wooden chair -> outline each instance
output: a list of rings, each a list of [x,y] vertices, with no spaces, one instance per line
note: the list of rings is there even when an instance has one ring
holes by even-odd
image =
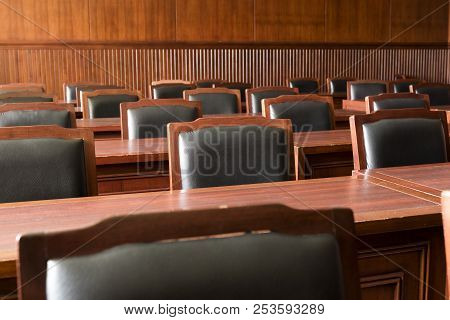
[[[0,127],[22,126],[41,125],[58,125],[67,128],[76,128],[76,119],[75,110],[71,104],[57,103],[15,103],[13,104],[4,104],[0,106]]]
[[[46,93],[34,92],[23,91],[21,92],[2,94],[0,94],[0,105],[8,103],[21,103],[42,102],[56,102],[57,100],[56,96],[45,94]]]
[[[215,114],[229,114],[242,113],[242,108],[240,92],[239,90],[236,90],[224,88],[199,88],[191,90],[185,90],[183,93],[183,98],[188,101],[197,101],[201,102],[202,110],[203,115]]]
[[[369,114],[350,117],[350,121],[354,166],[356,170],[435,163],[447,162],[450,157],[449,137],[446,113],[442,111],[431,111],[419,109],[405,109],[403,110],[386,110]]]
[[[57,126],[28,126],[26,127],[18,127],[0,128],[0,156],[2,183],[0,191],[0,202],[15,202],[80,197],[97,195],[97,182],[93,133],[86,129],[68,129]]]
[[[252,88],[252,84],[251,83],[239,82],[225,82],[215,86],[216,87],[222,87],[230,89],[239,90],[241,95],[241,102],[244,103],[245,103],[246,99],[246,89],[250,89]]]
[[[427,94],[429,97],[430,105],[431,107],[436,106],[450,106],[450,84],[434,83],[420,83],[422,84],[410,85],[410,92],[421,94]]]
[[[144,99],[137,102],[133,102],[121,103],[121,125],[122,139],[136,139],[154,137],[167,137],[167,124],[175,122],[188,122],[193,121],[202,116],[201,103],[194,101],[188,101],[177,99]]]
[[[182,299],[248,299],[257,300],[280,299],[287,300],[360,299],[360,288],[353,215],[350,209],[325,209],[320,211],[306,210],[302,211],[275,204],[255,206],[250,205],[246,207],[219,208],[111,217],[85,229],[56,232],[21,235],[18,241],[19,257],[17,266],[19,295],[20,299]],[[70,268],[76,265],[81,268]]]
[[[285,87],[276,86],[272,87],[261,87],[249,89],[246,89],[246,95],[247,113],[251,114],[260,113],[262,112],[262,103],[261,105],[262,99],[273,98],[284,95],[294,95],[299,94],[299,90],[296,88],[291,88]]]
[[[287,86],[291,88],[296,88],[298,89],[300,94],[316,94],[320,93],[320,89],[319,80],[316,78],[308,78],[302,77],[304,78],[299,78],[287,79]]]
[[[343,101],[343,109],[355,111],[359,111],[366,112],[365,99],[367,96],[371,96],[389,92],[389,84],[387,81],[369,80],[359,80],[357,81],[351,81],[347,82],[347,99]]]
[[[100,118],[109,118],[120,117],[120,104],[124,102],[134,102],[139,101],[142,97],[140,92],[123,89],[102,89],[83,93],[82,94],[83,118],[87,119]]]
[[[196,87],[197,88],[214,88],[220,85],[226,81],[219,79],[204,79],[202,80],[198,80],[194,82],[194,84]]]
[[[356,81],[356,78],[350,77],[340,77],[330,78],[330,77],[326,79],[327,87],[327,92],[333,96],[334,97],[347,99],[347,83],[351,81]]]
[[[76,103],[78,106],[77,95],[77,87],[78,87],[101,86],[102,85],[94,82],[89,82],[84,82],[63,83],[63,91],[64,101],[67,103]]]
[[[293,132],[310,131],[335,130],[335,125],[333,99],[331,96],[324,96],[312,94],[299,94],[301,95],[286,96],[282,96],[275,98],[265,99],[262,101],[263,105],[263,116],[272,119],[290,119],[292,123]]]
[[[410,91],[410,86],[422,83],[422,81],[418,79],[397,79],[399,80],[390,81],[389,84],[389,92],[394,93],[409,93]]]
[[[75,87],[76,97],[76,102],[77,106],[83,108],[82,101],[82,94],[85,92],[90,92],[98,90],[109,89],[125,89],[125,87],[123,86],[112,85],[94,84],[80,84]]]
[[[24,92],[30,92],[45,93],[45,86],[44,84],[34,83],[8,83],[10,84],[6,84],[0,85],[0,94],[8,94]]]
[[[383,110],[400,109],[404,109],[419,108],[429,110],[430,106],[428,95],[419,94],[411,93],[387,93],[374,96],[369,96],[365,98],[366,104],[366,113],[369,114],[378,111]]]
[[[190,90],[195,89],[195,85],[190,81],[178,80],[162,80],[160,81],[155,81],[150,85],[149,90],[150,94],[150,98],[155,99],[183,99],[183,90]]]
[[[448,190],[443,192],[442,193],[442,198],[441,202],[442,210],[442,219],[444,238],[445,245],[446,267],[446,286],[447,290],[446,299],[449,300],[449,293],[448,291],[450,287],[450,191]]]
[[[290,180],[295,179],[295,167],[293,153],[293,139],[291,122],[287,120],[272,120],[261,117],[225,117],[223,118],[202,118],[190,123],[172,123],[168,125],[170,185],[172,190],[199,188],[218,186],[259,183]]]

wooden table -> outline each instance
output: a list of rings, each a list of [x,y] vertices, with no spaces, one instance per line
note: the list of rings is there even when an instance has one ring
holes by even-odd
[[[318,210],[329,207],[349,207],[354,211],[358,238],[360,274],[363,298],[441,298],[445,289],[445,270],[440,208],[439,202],[428,201],[391,189],[360,176],[238,186],[200,189],[184,191],[144,193],[22,203],[0,204],[0,279],[0,290],[4,295],[14,288],[15,262],[17,258],[16,238],[18,234],[34,232],[64,230],[88,226],[108,217],[120,215],[230,206],[244,206],[252,204],[282,203],[294,208]]]
[[[153,139],[123,140],[118,139],[100,140],[95,141],[97,171],[99,194],[111,194],[137,192],[160,191],[169,189],[168,154],[166,138]],[[353,169],[353,161],[350,132],[349,130],[335,130],[331,131],[320,131],[305,133],[294,133],[296,169],[298,179],[322,178],[344,176],[350,176]]]
[[[94,119],[76,119],[78,129],[79,128],[86,128],[92,130],[94,134],[94,139],[117,139],[121,138],[121,127],[120,118],[98,118]]]
[[[95,119],[77,119],[77,127],[82,128],[88,128],[93,130],[95,139],[116,138],[121,138],[121,129],[120,118],[99,118]],[[356,114],[365,114],[362,112],[339,109],[335,110],[335,120],[337,129],[349,129],[349,117]],[[226,115],[231,117],[236,116],[261,116],[261,114],[235,114],[231,115]],[[207,115],[204,117],[222,117],[225,115]]]
[[[168,153],[167,142],[165,138],[122,140],[118,139],[106,140],[95,140],[95,146],[98,188],[100,194],[111,194],[137,192],[169,190]]]
[[[363,170],[355,173],[373,181],[380,181],[390,184],[392,188],[432,201],[439,201],[441,194],[444,190],[450,190],[450,163],[441,163],[439,164],[434,164],[411,166],[385,168],[381,169]]]

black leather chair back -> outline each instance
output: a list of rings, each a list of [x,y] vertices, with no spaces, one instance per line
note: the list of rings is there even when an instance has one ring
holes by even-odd
[[[430,101],[430,105],[433,106],[450,105],[450,86],[444,86],[446,85],[442,86],[428,86],[430,87],[423,86],[416,88],[415,93],[423,94],[427,94],[429,97]]]
[[[13,97],[1,98],[0,100],[0,104],[13,103],[42,102],[53,102],[53,97],[41,96],[11,96]]]
[[[290,119],[292,123],[293,132],[314,131],[329,130],[333,129],[333,120],[330,114],[330,108],[328,103],[319,101],[295,101],[273,104],[269,105],[270,119]]]
[[[128,122],[128,139],[154,138],[165,137],[167,136],[167,124],[175,122],[190,122],[196,120],[199,116],[197,109],[179,105],[170,106],[166,105],[164,106],[153,106],[129,109],[127,110]]]
[[[87,195],[87,185],[85,168],[84,143],[81,139],[32,138],[27,139],[0,140],[0,174],[2,178],[2,186],[0,190],[0,203],[12,202],[79,197]]]
[[[179,157],[182,189],[261,183],[289,180],[290,158],[290,150],[287,131],[280,128],[248,125],[240,126],[221,126],[198,129],[194,131],[182,132],[178,135],[179,151]]]
[[[257,300],[280,299],[286,300],[323,299],[344,299],[344,284],[337,240],[332,234],[304,235],[300,236],[271,233],[268,234],[254,234],[218,239],[213,238],[165,243],[131,244],[118,246],[93,255],[73,257],[65,259],[48,261],[46,289],[48,299],[143,299],[147,300],[198,299],[202,300],[219,299],[248,299]]]
[[[81,99],[83,91],[84,92],[92,92],[97,90],[108,89],[121,89],[125,88],[123,86],[109,85],[89,84],[91,85],[82,84],[81,85],[77,85],[73,86],[69,89],[70,91],[70,97],[74,100],[68,100],[68,95],[67,97],[68,90],[66,85],[66,102],[71,103],[69,102],[73,102],[77,100],[77,94],[80,101]]]
[[[252,113],[261,113],[262,111],[262,103],[261,103],[263,99],[271,98],[275,98],[284,95],[296,95],[297,93],[288,90],[276,89],[272,89],[274,90],[269,90],[251,93],[250,97],[251,101],[251,106],[252,110],[248,110]]]
[[[11,110],[6,112],[2,112],[0,107],[0,127],[28,126],[43,125],[57,125],[66,128],[71,128],[72,126],[70,115],[70,113],[66,110]]]
[[[204,115],[213,114],[229,114],[240,113],[239,102],[235,94],[227,93],[209,93],[204,93],[188,94],[188,101],[200,101],[202,106],[202,112]]]
[[[168,84],[153,86],[152,89],[152,98],[155,99],[182,99],[183,97],[183,92],[186,90],[190,90],[196,88],[193,86],[194,85],[177,83],[178,84]]]
[[[390,98],[392,99],[388,99],[378,100],[373,102],[373,111],[385,110],[392,109],[398,109],[419,108],[423,108],[427,109],[427,102],[422,99],[408,98]]]
[[[329,93],[333,95],[346,95],[347,93],[347,82],[352,80],[345,79],[341,79],[337,78],[335,79],[330,79],[329,82]]]
[[[358,82],[354,83],[350,83],[350,97],[347,97],[351,100],[364,100],[366,96],[371,96],[380,94],[388,92],[387,91],[387,85],[383,83]]]
[[[240,90],[241,100],[241,102],[245,102],[246,100],[246,89],[251,89],[252,87],[253,86],[249,83],[235,83],[231,82],[233,83],[224,83],[220,84],[220,87],[228,88],[229,89]]]
[[[299,89],[299,93],[302,94],[315,93],[315,94],[319,93],[319,84],[317,80],[311,79],[293,79],[289,80],[289,86],[292,88],[297,88]]]
[[[125,102],[135,102],[139,100],[139,96],[135,95],[119,94],[113,95],[105,95],[89,96],[87,99],[88,104],[89,118],[109,118],[120,117],[120,103]]]
[[[417,80],[411,80],[409,81],[404,81],[392,82],[392,92],[395,93],[406,93],[410,92],[410,85],[414,85],[420,82]]]
[[[201,80],[196,82],[195,85],[198,88],[212,88],[217,85],[218,86],[222,84],[224,82],[220,80],[216,80],[212,79],[213,80]]]
[[[363,138],[366,156],[367,165],[367,169],[401,166],[447,162],[447,154],[445,132],[440,119],[408,118],[401,118],[399,119],[385,119],[370,123],[363,124]]]

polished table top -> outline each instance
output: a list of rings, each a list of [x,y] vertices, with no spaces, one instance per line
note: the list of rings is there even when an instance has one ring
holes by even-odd
[[[168,150],[166,138],[151,138],[149,139],[143,139],[127,140],[115,139],[95,140],[96,161],[97,165],[141,162],[168,160]],[[351,139],[349,130],[333,130],[331,131],[318,131],[303,133],[294,133],[294,146],[302,148],[306,154],[346,151],[351,151]]]
[[[425,194],[425,196],[433,196],[427,198],[441,197],[442,190],[450,190],[450,163],[440,163],[438,164],[419,165],[415,166],[397,167],[367,170],[363,170],[357,173],[364,176],[390,183],[398,187],[406,188],[412,191],[417,191]]]
[[[440,202],[427,201],[369,181],[361,176],[311,180],[199,189],[184,191],[171,191],[56,200],[4,204],[0,204],[0,262],[7,262],[12,270],[17,257],[16,246],[16,235],[24,233],[63,230],[85,227],[111,216],[144,213],[167,212],[171,211],[232,206],[244,206],[260,204],[281,203],[299,209],[316,209],[334,207],[346,207],[354,210],[356,225],[356,232],[361,235],[401,230],[406,230],[441,225]]]

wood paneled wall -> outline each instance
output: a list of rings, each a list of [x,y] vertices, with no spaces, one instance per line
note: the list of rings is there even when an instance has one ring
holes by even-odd
[[[0,5],[0,42],[23,41],[55,41],[59,39],[66,41],[224,41],[228,42],[269,41],[336,42],[362,42],[366,43],[390,41],[416,43],[449,42],[449,13],[448,0],[188,0],[1,0]]]
[[[62,83],[86,80],[110,84],[117,84],[140,90],[148,96],[147,87],[153,80],[168,79],[181,79],[192,80],[212,78],[218,78],[230,81],[242,81],[249,82],[256,86],[285,85],[287,77],[318,77],[324,85],[327,76],[351,76],[361,79],[376,79],[391,80],[397,72],[416,76],[425,80],[439,82],[449,81],[447,71],[449,69],[448,48],[384,48],[380,49],[362,48],[303,48],[299,47],[259,48],[244,47],[226,48],[160,48],[148,46],[130,46],[124,47],[116,47],[70,48],[59,46],[47,47],[23,46],[0,49],[0,83],[15,82],[44,82],[48,91],[62,96]]]

